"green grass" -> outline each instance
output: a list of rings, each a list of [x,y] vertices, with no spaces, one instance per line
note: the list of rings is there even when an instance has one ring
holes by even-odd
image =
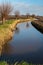
[[[22,62],[17,63],[19,62],[15,62],[14,64],[10,64],[11,65],[43,65],[43,64],[35,64],[29,63],[25,61],[20,61]],[[0,65],[9,65],[9,63],[8,63],[5,61],[0,61]]]
[[[8,65],[7,62],[3,61],[0,61],[0,65]]]
[[[15,62],[15,64],[14,65],[41,65],[41,64],[34,64],[31,62],[31,63],[29,63],[25,61],[21,61],[21,62]],[[43,64],[42,64],[43,65]]]
[[[4,28],[8,28],[9,24],[12,24],[13,22],[13,20],[9,20],[4,23],[5,24],[0,25],[0,29]]]
[[[36,64],[25,62],[21,62],[23,63],[19,63],[16,65],[43,65],[43,64]],[[14,63],[14,65],[15,65],[15,64]]]
[[[12,24],[13,22],[13,20],[9,20],[4,23],[6,24]]]
[[[31,63],[29,63],[25,61],[22,61],[16,65],[34,65]]]

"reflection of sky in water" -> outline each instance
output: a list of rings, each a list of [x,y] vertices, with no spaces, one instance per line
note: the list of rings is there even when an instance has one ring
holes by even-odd
[[[11,54],[18,53],[18,54],[21,53],[21,54],[24,53],[36,52],[36,54],[39,49],[41,50],[43,50],[43,49],[41,49],[41,46],[43,48],[43,34],[42,34],[33,27],[29,21],[29,27],[27,29],[26,25],[26,21],[25,23],[21,23],[17,25],[19,32],[14,34],[13,38],[8,44],[12,45],[11,46],[11,50],[12,48],[11,52],[12,50]],[[9,49],[6,51],[11,51]]]

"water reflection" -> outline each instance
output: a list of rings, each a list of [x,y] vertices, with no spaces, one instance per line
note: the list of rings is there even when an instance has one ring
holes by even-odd
[[[2,52],[2,56],[4,54],[11,55],[13,55],[11,54],[15,51],[15,47],[14,47],[10,44],[6,43],[3,47]]]
[[[4,53],[9,54],[21,54],[29,52],[30,53],[31,52],[35,52],[40,49],[41,46],[43,46],[42,42],[43,44],[43,39],[42,41],[43,37],[41,33],[40,33],[32,26],[30,22],[29,23],[24,23],[18,24],[16,28],[15,33],[12,39],[8,44],[4,45],[4,49],[3,47]],[[26,26],[26,24],[29,24],[29,28],[25,28]],[[17,34],[18,34],[18,35],[17,36]],[[9,53],[9,51],[10,51],[10,52]],[[11,51],[12,51],[12,52],[11,53]]]
[[[9,58],[9,55],[11,59],[13,59],[13,62],[14,60],[19,61],[19,60],[25,60],[29,62],[32,61],[33,63],[43,63],[43,61],[41,60],[41,57],[43,59],[43,55],[42,55],[43,54],[43,34],[41,34],[39,31],[36,30],[31,24],[30,22],[28,23],[29,24],[29,27],[28,28],[26,28],[26,24],[27,24],[26,22],[25,23],[21,23],[17,25],[17,28],[14,35],[13,36],[12,40],[10,41],[6,45],[4,45],[4,47],[3,47],[3,54],[4,54],[4,56],[3,57],[4,57],[4,59],[8,57]],[[18,34],[18,35],[17,35]],[[4,56],[5,56],[5,57]]]
[[[27,29],[29,27],[29,23],[27,21],[26,26]]]
[[[16,27],[15,32],[17,34],[19,34],[20,30],[19,27]]]

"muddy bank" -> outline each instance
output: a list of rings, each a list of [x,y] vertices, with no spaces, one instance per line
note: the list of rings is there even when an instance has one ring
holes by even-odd
[[[30,21],[30,19],[21,19],[23,20],[19,19],[21,20],[16,20],[11,24],[9,24],[9,27],[4,29],[1,29],[0,32],[0,55],[1,55],[3,47],[11,38],[12,40],[13,35],[13,31],[16,29],[16,25],[19,23],[23,22]]]
[[[42,33],[43,33],[43,22],[42,22],[38,20],[34,21],[31,22],[33,26],[37,29]]]

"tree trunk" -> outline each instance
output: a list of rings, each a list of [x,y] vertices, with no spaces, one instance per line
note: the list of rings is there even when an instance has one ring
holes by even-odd
[[[2,20],[2,24],[4,24],[6,19],[4,17]]]

